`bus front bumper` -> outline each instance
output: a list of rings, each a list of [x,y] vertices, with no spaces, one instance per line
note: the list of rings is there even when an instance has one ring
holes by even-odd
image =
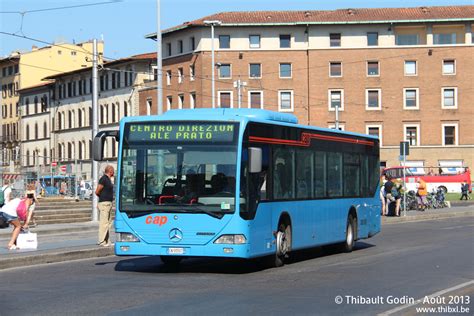
[[[196,245],[157,244],[149,244],[141,242],[116,242],[115,247],[115,254],[118,256],[140,256],[145,255],[156,256],[154,255],[163,256],[172,256],[195,257],[221,257],[244,258],[249,258],[249,244],[218,244]]]

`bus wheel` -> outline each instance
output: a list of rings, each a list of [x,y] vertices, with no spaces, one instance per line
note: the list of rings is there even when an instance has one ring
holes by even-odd
[[[164,265],[168,267],[175,267],[179,266],[180,263],[183,258],[178,256],[160,256],[160,258]]]
[[[355,244],[355,243],[356,222],[352,215],[349,215],[347,222],[346,232],[346,236],[345,240],[341,245],[341,250],[344,252],[352,252],[353,249]]]
[[[278,230],[276,234],[276,247],[275,260],[274,266],[277,267],[283,266],[285,258],[287,258],[290,250],[291,250],[291,225],[283,223],[281,223]]]

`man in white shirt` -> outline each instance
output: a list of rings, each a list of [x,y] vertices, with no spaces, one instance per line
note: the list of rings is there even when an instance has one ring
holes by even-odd
[[[7,204],[10,200],[11,202],[11,196],[12,190],[9,184],[10,184],[8,179],[6,179],[5,181],[4,179],[4,184],[1,189],[3,191],[4,197],[4,204]],[[4,205],[0,205],[0,207],[2,206]]]

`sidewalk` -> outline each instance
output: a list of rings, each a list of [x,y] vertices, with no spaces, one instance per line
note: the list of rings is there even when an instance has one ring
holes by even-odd
[[[15,250],[9,251],[6,246],[11,235],[11,228],[0,229],[0,270],[17,267],[82,259],[110,256],[114,254],[114,247],[100,247],[96,245],[98,228],[98,223],[94,222],[59,224],[41,225],[36,228],[32,228],[31,231],[38,234],[38,250]],[[396,217],[382,217],[382,225],[429,220],[439,220],[454,217],[470,217],[474,216],[474,205],[471,203],[462,203],[449,208],[433,210],[428,210],[424,212],[414,211],[408,211],[406,216]],[[115,240],[114,235],[111,240]]]
[[[400,217],[382,217],[382,224],[391,224],[403,222],[409,222],[429,220],[444,219],[454,217],[469,217],[474,216],[474,202],[467,201],[465,202],[453,202],[451,208],[434,209],[430,209],[423,211],[418,211],[412,210],[406,212],[406,216],[401,210]]]
[[[0,270],[9,268],[57,262],[107,256],[114,255],[113,247],[100,247],[96,245],[97,241],[98,223],[94,222],[83,222],[81,223],[55,224],[41,225],[35,228],[31,228],[30,231],[37,234],[38,240],[38,250],[8,250],[6,247],[11,236],[12,228],[0,229]],[[112,234],[112,240],[116,239]]]

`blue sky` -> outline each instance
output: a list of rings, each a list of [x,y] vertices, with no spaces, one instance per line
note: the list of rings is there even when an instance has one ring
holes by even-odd
[[[12,14],[4,12],[37,10],[68,6],[96,4],[115,0],[0,0],[0,31],[50,42],[56,41],[79,42],[95,38],[103,38],[105,42],[105,56],[113,59],[156,50],[155,42],[145,39],[144,35],[154,32],[156,28],[156,0],[123,0],[119,2],[67,9],[25,13],[22,20],[22,15],[17,13]],[[315,0],[161,0],[161,8],[162,28],[166,28],[215,13],[226,11],[283,10],[329,10],[342,8],[407,7],[474,4],[474,0],[456,0],[455,2],[447,0],[380,0],[376,1],[342,0],[321,1]],[[30,50],[32,45],[45,46],[45,44],[36,42],[22,38],[0,34],[0,57],[4,57],[14,50]]]

